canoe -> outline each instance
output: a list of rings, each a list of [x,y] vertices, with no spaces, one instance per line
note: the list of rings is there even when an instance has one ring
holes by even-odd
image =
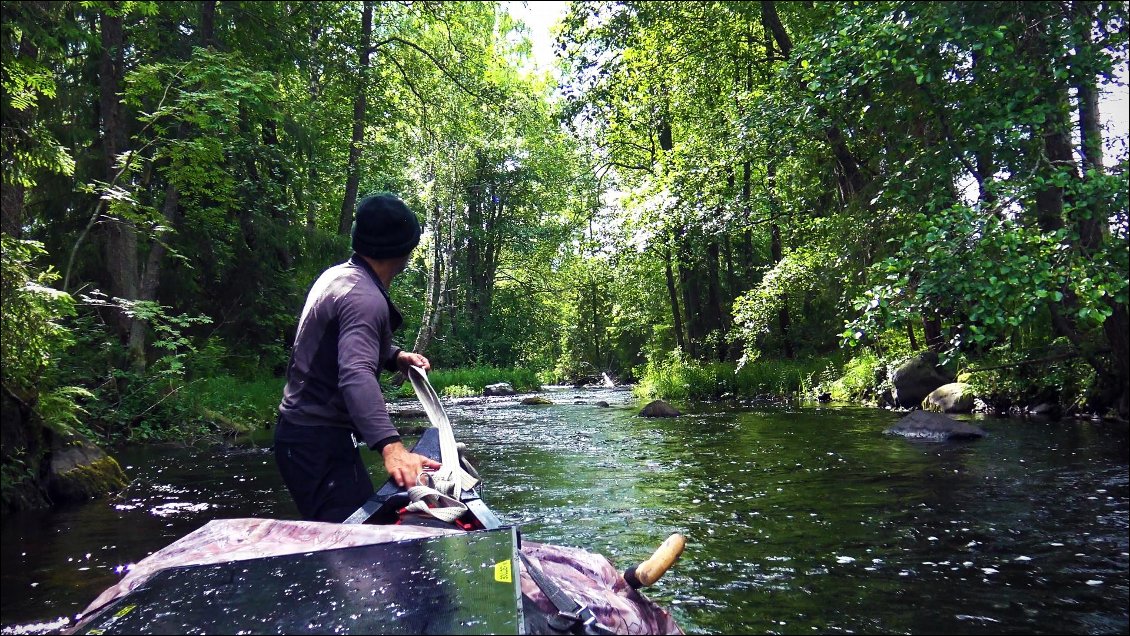
[[[519,528],[502,523],[474,491],[464,491],[462,498],[470,507],[463,527],[432,523],[423,515],[403,513],[404,491],[389,480],[353,517],[367,522],[343,524],[251,518],[214,520],[131,566],[123,579],[93,600],[67,634],[154,633],[395,633],[414,634],[495,633],[550,633],[683,634],[671,615],[636,590],[641,585],[634,569],[621,573],[603,556],[580,549],[532,542],[523,537]],[[428,429],[413,450],[438,459],[439,445],[436,429]],[[563,602],[583,611],[566,617],[559,608]]]

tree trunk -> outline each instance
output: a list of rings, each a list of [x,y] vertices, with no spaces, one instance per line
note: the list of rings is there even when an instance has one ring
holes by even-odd
[[[679,307],[675,280],[672,269],[672,258],[670,246],[665,246],[664,251],[664,256],[665,272],[668,294],[673,317],[676,340],[677,345],[681,351],[686,352],[686,345],[684,335],[684,329]]]
[[[349,235],[357,202],[360,174],[360,164],[367,106],[368,74],[372,33],[372,18],[373,6],[371,0],[365,0],[363,4],[362,25],[362,36],[360,45],[358,79],[355,98],[351,142],[348,157],[346,187],[339,219],[339,235]]]
[[[594,349],[593,364],[598,369],[603,368],[604,364],[601,347],[601,332],[602,328],[600,323],[599,312],[598,286],[595,278],[590,270],[589,275],[591,303],[591,328]]]
[[[127,149],[127,131],[118,94],[122,91],[124,72],[124,38],[122,17],[104,11],[99,14],[101,30],[100,38],[102,47],[99,66],[100,86],[99,104],[102,124],[103,164],[104,179],[108,183],[113,182],[118,155]],[[138,242],[136,229],[131,221],[108,213],[108,221],[105,225],[105,259],[111,296],[131,300],[138,298],[139,285],[138,272]],[[123,311],[117,310],[114,316],[114,322],[121,340],[130,347],[128,352],[132,366],[143,371],[145,364],[144,348],[137,345],[143,340],[136,337],[137,322]]]
[[[1120,417],[1126,420],[1130,415],[1130,318],[1125,304],[1120,304],[1108,294],[1104,300],[1113,313],[1104,320],[1103,333],[1110,348],[1111,364],[1104,377],[1099,378],[1100,398],[1104,406],[1114,406]],[[1078,98],[1080,143],[1083,157],[1084,179],[1089,179],[1091,174],[1102,174],[1104,170],[1103,143],[1096,77],[1085,68],[1076,70],[1075,86]],[[1109,215],[1104,201],[1096,200],[1091,203],[1093,207],[1078,217],[1077,224],[1081,247],[1089,255],[1100,250],[1104,241],[1116,240],[1111,235],[1107,219]],[[1090,26],[1093,20],[1091,7],[1087,2],[1072,2],[1072,16],[1079,24],[1078,30],[1082,38],[1080,49],[1092,49]]]
[[[443,205],[437,192],[432,208],[431,228],[433,241],[432,250],[432,266],[428,275],[424,310],[421,321],[421,326],[417,334],[412,350],[417,353],[424,354],[434,337],[438,320],[439,308],[446,291],[448,274],[450,270],[453,251],[449,246],[444,230]]]
[[[217,0],[203,0],[201,7],[201,27],[200,29],[202,46],[206,48],[215,48],[217,45],[214,32],[215,16],[217,5]]]
[[[794,358],[794,352],[790,332],[791,324],[788,307],[788,302],[787,298],[781,298],[781,307],[778,311],[778,324],[780,329],[784,354],[786,358],[790,359]],[[771,257],[775,263],[779,263],[783,258],[783,253],[781,241],[779,225],[775,221],[771,226]]]
[[[976,163],[979,200],[984,208],[990,208],[996,203],[997,199],[991,187],[996,170],[993,158],[991,141],[985,140],[976,152]],[[977,74],[983,62],[981,51],[974,51],[971,56],[974,81],[978,81]]]
[[[924,339],[929,350],[939,354],[944,349],[944,338],[942,332],[942,328],[940,319],[933,317],[923,317],[922,322],[924,334]]]
[[[749,226],[752,220],[752,165],[748,159],[743,162],[742,187],[741,192],[742,210],[745,226],[741,233],[739,245],[740,253],[740,274],[750,284],[754,269],[753,233]]]
[[[682,291],[684,315],[687,332],[686,342],[688,355],[693,359],[699,359],[699,351],[698,347],[701,342],[702,330],[699,283],[695,272],[694,259],[691,253],[690,239],[680,230],[677,237],[678,251],[678,266],[680,285]]]
[[[718,361],[723,361],[726,356],[725,337],[727,318],[722,307],[719,274],[719,248],[717,239],[713,237],[709,240],[707,247],[707,313],[705,324],[707,332],[718,331],[715,354]]]
[[[318,174],[317,167],[317,144],[312,138],[306,144],[307,150],[305,158],[307,165],[305,183],[296,187],[296,200],[300,201],[299,205],[305,212],[305,221],[306,229],[311,232],[317,229],[316,205],[314,193]],[[309,66],[308,91],[311,104],[316,104],[321,100],[322,90],[316,63],[311,61]],[[309,41],[309,49],[315,50],[323,30],[321,25],[315,24],[310,28]]]
[[[771,257],[774,264],[779,264],[783,259],[783,248],[778,220],[781,210],[776,194],[776,173],[775,166],[771,161],[767,166],[767,191],[772,212],[772,219],[770,227],[771,241]],[[781,302],[781,307],[778,311],[778,324],[781,331],[783,350],[786,358],[793,359],[794,351],[790,333],[791,323],[789,313],[787,297],[782,297]]]

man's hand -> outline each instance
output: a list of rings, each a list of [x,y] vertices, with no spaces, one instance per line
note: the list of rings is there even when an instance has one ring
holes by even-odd
[[[396,363],[399,370],[407,376],[410,366],[422,367],[425,371],[431,371],[431,366],[430,362],[424,355],[401,350],[397,356]]]
[[[409,452],[402,443],[396,442],[385,446],[382,450],[384,465],[391,478],[402,488],[410,487],[416,484],[417,476],[426,468],[438,469],[443,465],[439,462],[416,453]]]

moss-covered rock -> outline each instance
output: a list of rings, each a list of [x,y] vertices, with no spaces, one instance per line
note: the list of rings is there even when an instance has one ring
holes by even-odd
[[[49,493],[54,503],[84,501],[120,491],[128,485],[128,479],[115,459],[107,455],[98,447],[83,439],[78,439],[70,445],[55,449],[51,454],[47,484]]]
[[[956,382],[942,385],[924,398],[921,404],[922,410],[945,413],[968,413],[973,410],[975,397],[973,387],[967,383]]]
[[[541,396],[533,396],[525,398],[521,401],[521,405],[551,405],[555,403],[550,400]]]

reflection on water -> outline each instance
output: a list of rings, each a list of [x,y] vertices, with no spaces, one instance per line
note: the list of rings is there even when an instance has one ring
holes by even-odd
[[[689,542],[682,560],[647,594],[670,609],[687,632],[825,633],[835,631],[876,633],[1107,633],[1128,631],[1128,449],[1126,428],[1067,421],[980,420],[989,437],[964,443],[918,442],[881,434],[899,415],[871,409],[704,405],[677,419],[652,420],[635,417],[640,405],[625,391],[559,389],[548,394],[556,406],[515,406],[515,400],[462,404],[449,409],[458,439],[465,442],[486,483],[484,498],[506,522],[522,523],[524,535],[535,541],[581,547],[607,555],[621,570],[643,559],[671,532],[682,532]],[[215,518],[255,516],[297,518],[266,447],[235,450],[135,450],[118,456],[134,483],[123,497],[51,512],[11,515],[3,521],[3,631],[75,614],[119,577],[124,567]]]

